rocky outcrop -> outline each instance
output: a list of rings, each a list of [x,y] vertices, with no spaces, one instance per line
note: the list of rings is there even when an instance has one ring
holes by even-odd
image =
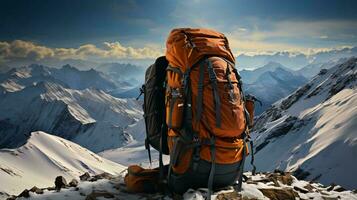
[[[60,190],[62,189],[60,188],[65,188],[67,186],[67,182],[65,178],[62,176],[58,176],[57,178],[56,176],[55,183],[55,189],[59,191]]]
[[[249,172],[245,174],[248,179],[243,184],[242,192],[238,193],[229,187],[224,190],[216,191],[214,195],[216,200],[228,200],[232,199],[241,200],[252,200],[268,198],[275,200],[315,199],[357,199],[357,194],[351,191],[346,190],[340,186],[335,184],[328,186],[324,186],[320,184],[303,181],[297,179],[290,173],[277,170],[275,172],[269,173],[260,173],[253,175]],[[55,195],[57,199],[63,194],[63,198],[92,200],[99,199],[171,199],[169,198],[178,199],[204,199],[208,193],[206,189],[192,190],[187,191],[183,196],[178,195],[170,196],[161,193],[149,194],[137,194],[128,192],[123,181],[123,176],[115,176],[105,173],[100,174],[88,177],[89,173],[85,174],[86,180],[79,181],[77,186],[70,184],[66,185],[67,188],[63,188],[59,191],[54,193],[49,191],[55,190],[54,187],[40,189],[35,187],[29,190],[24,190],[20,195],[7,198],[12,200],[21,197],[27,198],[37,194],[36,199],[41,199],[41,193],[48,199]],[[62,178],[58,178],[62,187],[64,183]],[[98,182],[99,178],[102,181]]]

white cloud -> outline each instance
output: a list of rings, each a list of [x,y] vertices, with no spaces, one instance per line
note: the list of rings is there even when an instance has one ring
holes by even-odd
[[[349,42],[353,37],[342,33],[346,31],[349,32],[357,32],[357,21],[296,21],[263,22],[258,20],[252,20],[254,25],[249,29],[242,31],[241,27],[236,27],[234,30],[227,33],[226,34],[230,42],[231,48],[236,55],[244,53],[245,54],[265,54],[271,52],[285,51],[294,52],[301,52],[307,54],[314,52],[343,47],[347,45],[352,46],[357,43]],[[317,39],[324,39],[325,43],[320,42],[317,44]],[[268,24],[270,29],[264,28],[260,28]],[[313,47],[309,42],[309,41],[315,42],[316,43]],[[336,42],[337,40],[346,42]]]
[[[155,58],[159,56],[163,53],[161,49],[153,48],[153,46],[140,48],[136,48],[129,46],[124,46],[118,42],[105,42],[103,48],[100,48],[92,44],[88,44],[82,45],[77,48],[52,48],[41,45],[28,41],[19,40],[15,40],[11,42],[0,42],[0,59],[3,60],[24,59],[28,59],[36,61],[47,59],[47,58],[54,59],[64,60],[65,59],[86,59],[90,60],[111,59],[150,59]]]

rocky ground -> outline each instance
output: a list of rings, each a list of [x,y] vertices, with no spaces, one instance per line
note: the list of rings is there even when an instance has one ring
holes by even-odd
[[[135,199],[189,199],[196,200],[205,199],[207,195],[207,189],[191,190],[187,191],[183,196],[172,196],[161,194],[132,194],[127,191],[122,176],[114,176],[107,173],[91,176],[87,172],[81,176],[68,182],[64,178],[60,176],[55,179],[53,187],[43,188],[32,187],[23,191],[17,196],[6,196],[6,194],[0,194],[0,197],[10,200],[19,199],[49,199],[53,200],[68,199],[84,200],[107,199],[124,199],[128,200]],[[243,185],[243,190],[240,194],[235,192],[230,188],[215,192],[211,199],[223,200],[228,199],[242,199],[246,200],[265,199],[285,200],[294,199],[320,199],[324,200],[353,199],[357,199],[357,191],[348,191],[338,185],[333,184],[326,186],[316,183],[309,182],[297,179],[289,173],[276,171],[273,173],[260,173],[253,175],[249,172],[245,174],[247,179]]]

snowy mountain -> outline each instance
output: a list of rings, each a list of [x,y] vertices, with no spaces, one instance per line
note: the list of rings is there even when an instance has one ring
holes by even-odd
[[[64,65],[61,69],[51,68],[52,74],[53,77],[67,84],[70,88],[74,89],[78,89],[80,90],[88,88],[94,88],[99,89],[105,91],[110,91],[115,89],[119,86],[117,85],[116,85],[115,81],[111,80],[110,77],[101,72],[92,69],[85,71],[81,71],[76,68],[69,65]]]
[[[141,86],[136,86],[138,87],[135,87],[131,89],[124,91],[115,93],[111,93],[111,95],[112,95],[119,98],[137,98],[139,96],[140,92],[140,90]],[[143,97],[142,95],[141,98]]]
[[[259,79],[260,77],[261,79],[261,75],[267,72],[272,72],[276,70],[278,68],[280,68],[286,71],[293,73],[293,70],[291,70],[287,68],[281,64],[277,62],[269,62],[263,66],[253,70],[248,70],[244,69],[239,72],[241,76],[243,81],[248,84],[253,83]]]
[[[271,62],[263,67],[252,71],[245,70],[241,73],[243,81],[243,86],[246,93],[252,94],[262,101],[263,105],[261,106],[258,105],[256,108],[256,113],[257,115],[261,113],[269,107],[276,101],[286,96],[292,92],[300,86],[307,82],[306,78],[284,67],[280,64]],[[245,81],[249,82],[244,84]]]
[[[333,67],[338,64],[342,64],[342,63],[347,61],[350,58],[341,58],[339,59],[333,59],[326,62],[316,63],[315,62],[307,65],[304,67],[296,71],[299,75],[300,74],[309,79],[313,77],[319,73],[321,69],[329,69]]]
[[[60,84],[64,87],[74,89],[79,89],[94,88],[106,91],[110,91],[118,88],[121,85],[118,85],[107,76],[104,73],[96,71],[92,69],[87,71],[81,71],[69,65],[66,65],[59,69],[47,67],[41,65],[33,64],[26,67],[14,68],[6,73],[0,76],[0,88],[6,91],[11,92],[17,91],[41,81],[54,82]]]
[[[96,70],[103,72],[109,75],[112,79],[120,82],[125,81],[129,83],[134,86],[136,86],[144,82],[144,77],[146,68],[131,64],[113,63],[104,63],[97,67]]]
[[[58,137],[42,132],[33,132],[26,144],[19,148],[15,149],[4,149],[0,150],[0,199],[46,199],[57,200],[67,199],[71,200],[104,198],[119,199],[170,199],[173,197],[162,193],[148,194],[143,194],[129,193],[126,188],[123,179],[126,172],[126,167],[122,165],[109,161],[82,147],[74,143]],[[253,175],[249,172],[245,173],[247,179],[243,184],[241,193],[239,194],[233,191],[231,187],[212,193],[212,199],[234,199],[241,198],[249,200],[260,199],[357,199],[357,193],[349,191],[338,185],[325,186],[318,183],[310,183],[306,181],[299,180],[289,173],[276,171],[271,173],[260,173]],[[196,190],[189,189],[181,198],[194,200],[207,198],[208,191],[204,188]],[[59,190],[55,189],[55,177],[62,176],[65,180],[61,179],[64,186]],[[140,159],[132,157],[132,160],[141,165]]]
[[[255,158],[257,167],[259,171],[272,171],[275,169],[280,169],[286,171],[294,171],[296,176],[303,179],[318,181],[324,184],[337,183],[347,188],[357,188],[357,177],[355,171],[357,168],[357,163],[356,159],[357,153],[357,81],[357,58],[351,58],[351,59],[328,70],[324,69],[308,83],[297,90],[287,97],[277,102],[258,117],[252,134],[255,141]]]
[[[54,181],[57,176],[63,176],[69,181],[74,178],[77,179],[81,175],[87,172],[92,175],[99,174],[104,172],[115,175],[119,175],[126,168],[123,166],[105,159],[82,147],[74,143],[58,137],[42,132],[33,132],[25,145],[16,149],[0,149],[0,192],[4,192],[8,194],[18,194],[27,188],[32,188],[33,186],[42,187],[48,187],[53,185]]]
[[[0,136],[0,148],[11,147],[15,147],[24,143],[30,132],[41,130],[64,138],[75,142],[93,151],[97,152],[112,148],[116,148],[122,146],[131,140],[131,136],[125,132],[127,126],[135,123],[142,118],[141,104],[133,99],[122,99],[116,98],[100,90],[93,89],[77,90],[65,88],[57,83],[45,82],[40,82],[35,85],[29,86],[19,91],[3,94],[0,98]]]
[[[354,56],[357,56],[357,47],[353,47],[351,48],[333,49],[314,53],[310,54],[299,53],[287,52],[277,52],[273,54],[268,54],[248,55],[242,54],[237,57],[238,64],[239,68],[250,68],[252,69],[260,67],[270,62],[276,62],[280,63],[288,68],[296,70],[301,68],[310,64],[320,63],[324,63],[330,60],[337,60],[341,58],[346,58]]]

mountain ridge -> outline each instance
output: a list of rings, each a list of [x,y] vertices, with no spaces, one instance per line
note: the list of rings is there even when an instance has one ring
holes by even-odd
[[[94,151],[101,151],[109,148],[120,147],[130,140],[131,137],[124,132],[125,128],[129,125],[135,123],[142,117],[141,105],[133,99],[121,99],[113,97],[100,90],[91,89],[77,90],[65,88],[55,83],[45,82],[41,82],[16,92],[8,93],[1,96],[0,103],[7,106],[0,108],[0,112],[3,113],[0,117],[0,124],[1,128],[0,132],[3,136],[0,141],[0,147],[14,147],[23,143],[26,139],[26,134],[32,131],[43,130],[77,142],[82,145]]]
[[[256,148],[255,159],[257,163],[257,167],[264,171],[273,170],[277,168],[281,170],[294,171],[304,178],[311,180],[318,180],[325,184],[329,184],[333,181],[337,182],[343,186],[349,188],[357,187],[354,181],[357,177],[351,175],[346,172],[357,168],[357,163],[352,160],[354,154],[357,153],[357,139],[354,133],[357,127],[357,110],[355,106],[357,102],[356,88],[357,58],[352,58],[342,64],[339,64],[328,70],[323,70],[308,83],[298,89],[290,95],[277,102],[258,117],[255,124],[253,135],[255,140]]]

